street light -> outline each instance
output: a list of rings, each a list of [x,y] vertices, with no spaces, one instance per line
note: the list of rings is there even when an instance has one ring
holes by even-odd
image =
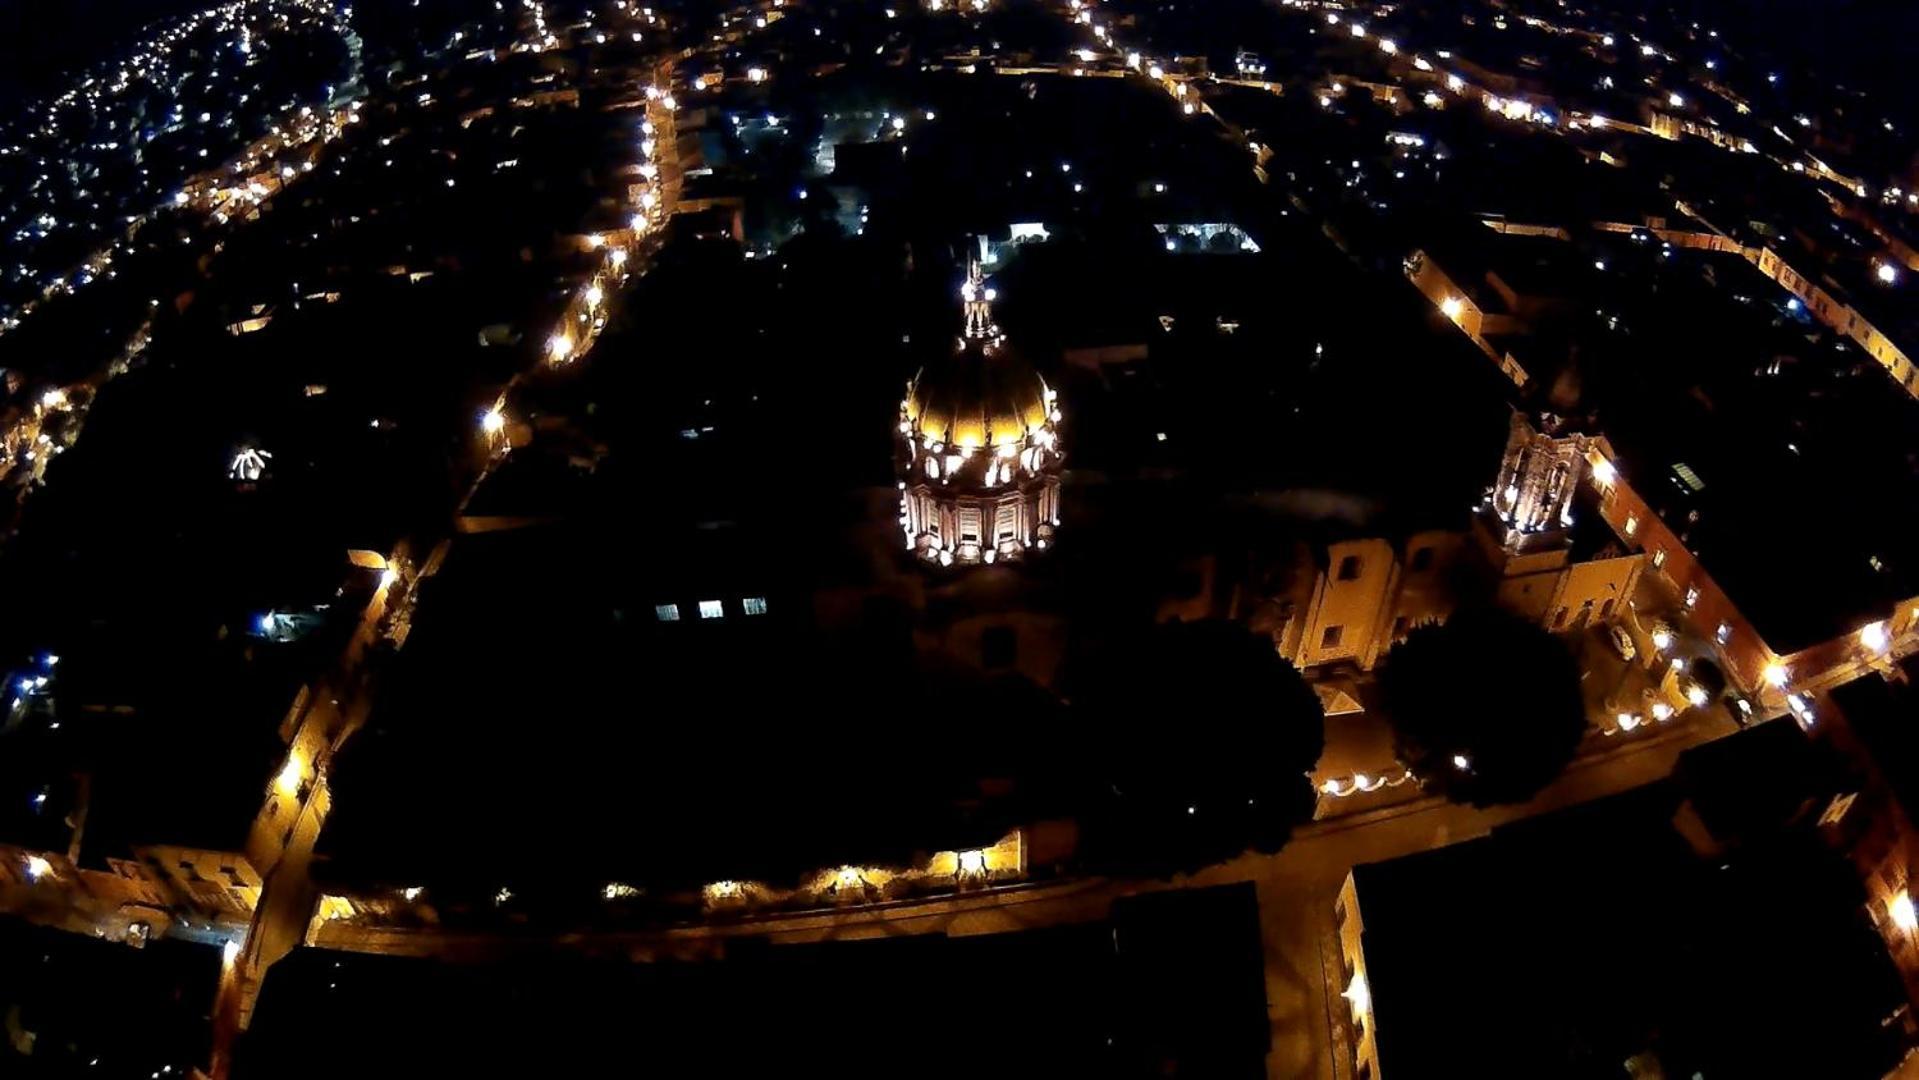
[[[1915,906],[1907,890],[1901,889],[1887,901],[1888,914],[1895,925],[1902,931],[1910,933],[1919,927],[1919,911],[1915,911]]]
[[[504,428],[506,422],[503,414],[496,406],[482,414],[481,421],[481,428],[487,435],[498,435]]]
[[[1778,662],[1773,662],[1766,665],[1763,673],[1765,681],[1770,685],[1776,688],[1782,688],[1786,686],[1789,680],[1789,671],[1786,666]]]
[[[1862,644],[1868,651],[1875,653],[1885,651],[1890,644],[1890,640],[1885,621],[1875,621],[1861,628],[1859,632],[1859,637]]]
[[[282,795],[290,798],[298,793],[304,773],[303,767],[297,756],[290,756],[283,768],[275,778],[275,788]]]
[[[51,874],[52,870],[50,863],[43,857],[38,855],[29,855],[26,860],[26,872],[30,881],[38,882],[42,877]]]
[[[1457,297],[1446,297],[1440,304],[1441,311],[1448,318],[1456,322],[1462,315],[1464,308],[1463,301]]]
[[[1348,986],[1341,996],[1347,999],[1351,1004],[1355,1017],[1361,1017],[1369,1014],[1371,1005],[1370,989],[1363,972],[1356,972]]]

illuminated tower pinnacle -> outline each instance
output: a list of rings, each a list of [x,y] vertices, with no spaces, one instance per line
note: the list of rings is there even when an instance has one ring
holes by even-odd
[[[1593,438],[1569,430],[1558,417],[1543,416],[1537,429],[1524,413],[1514,412],[1506,449],[1494,487],[1488,494],[1482,510],[1497,537],[1509,551],[1535,551],[1564,546],[1573,518],[1572,499],[1588,467]]]
[[[978,339],[997,339],[1000,331],[992,319],[991,304],[997,297],[997,291],[985,284],[982,269],[977,259],[968,259],[968,277],[961,287],[965,325],[964,333],[967,338]]]

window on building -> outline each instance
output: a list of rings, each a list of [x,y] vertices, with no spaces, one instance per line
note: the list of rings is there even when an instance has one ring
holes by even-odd
[[[767,600],[763,597],[745,597],[742,602],[743,614],[750,616],[766,615],[767,611]]]
[[[981,634],[981,644],[982,666],[991,669],[1013,667],[1017,654],[1017,629],[1010,626],[993,626],[983,630]]]
[[[1837,824],[1841,822],[1852,806],[1857,797],[1858,792],[1848,792],[1833,796],[1819,821],[1819,825]]]
[[[1361,561],[1358,556],[1344,556],[1341,561],[1338,568],[1337,577],[1339,581],[1350,581],[1355,580],[1360,576]]]
[[[1725,645],[1729,640],[1732,632],[1732,628],[1728,622],[1720,622],[1716,628],[1715,633],[1715,640],[1721,645]]]
[[[1434,548],[1427,546],[1418,549],[1412,552],[1409,562],[1409,570],[1415,573],[1422,572],[1430,568],[1433,562],[1434,554]]]
[[[1688,609],[1695,607],[1699,598],[1699,591],[1697,587],[1689,587],[1686,592],[1685,597],[1684,606]]]
[[[1654,569],[1662,569],[1667,559],[1667,552],[1663,549],[1653,551],[1651,562]]]
[[[679,621],[680,617],[679,609],[677,604],[656,604],[655,611],[657,620],[662,622]]]
[[[976,508],[963,508],[960,512],[960,542],[965,543],[976,543],[980,540],[981,518],[980,511]]]
[[[1335,625],[1324,628],[1322,639],[1321,648],[1325,649],[1339,647],[1343,634],[1343,626]]]
[[[1010,499],[997,509],[995,531],[997,540],[1001,541],[1016,538],[1018,534],[1018,506]]]
[[[1637,530],[1639,520],[1636,513],[1628,516],[1624,524],[1623,530],[1628,537],[1634,536]]]
[[[717,600],[701,600],[699,604],[699,611],[701,619],[719,619],[724,617],[723,601]]]

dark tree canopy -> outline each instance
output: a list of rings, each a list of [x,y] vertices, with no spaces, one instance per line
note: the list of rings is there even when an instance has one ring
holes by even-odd
[[[1455,800],[1480,805],[1525,801],[1561,773],[1576,751],[1586,727],[1578,666],[1564,643],[1536,624],[1497,608],[1460,610],[1445,624],[1417,628],[1391,654],[1380,675],[1385,705],[1396,733],[1400,755],[1416,774]]]
[[[1117,641],[1069,674],[1072,710],[1090,756],[1082,849],[1096,868],[1122,872],[1165,873],[1202,866],[1253,849],[1274,852],[1287,841],[1294,826],[1310,817],[1315,801],[1309,775],[1324,746],[1324,717],[1319,698],[1267,639],[1230,622],[1167,623]]]

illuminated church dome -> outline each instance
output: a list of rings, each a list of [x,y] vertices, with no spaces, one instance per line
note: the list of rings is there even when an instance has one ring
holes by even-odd
[[[909,384],[900,412],[901,523],[909,550],[944,565],[1015,560],[1049,546],[1059,519],[1060,419],[1055,391],[1005,343],[990,314],[995,291],[985,286],[978,263],[971,263],[962,292],[965,328],[953,353],[925,367]]]

